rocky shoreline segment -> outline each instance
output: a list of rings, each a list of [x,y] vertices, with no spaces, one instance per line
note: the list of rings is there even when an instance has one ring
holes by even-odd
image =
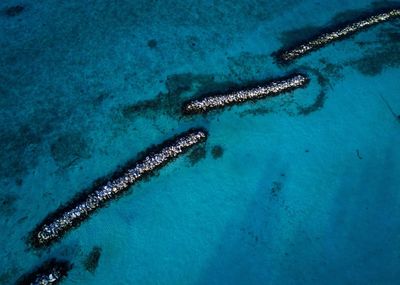
[[[214,109],[223,108],[223,107],[242,103],[246,101],[261,99],[270,96],[275,96],[281,93],[290,91],[297,88],[304,87],[308,84],[309,80],[307,76],[300,74],[295,74],[290,76],[269,82],[257,87],[243,89],[223,94],[217,94],[190,101],[185,103],[182,110],[185,115],[197,114],[202,113],[206,113]]]
[[[34,230],[30,238],[30,243],[35,247],[42,247],[48,245],[59,238],[70,229],[77,226],[93,212],[104,205],[108,201],[113,199],[127,190],[133,184],[148,175],[186,151],[191,147],[206,140],[207,138],[207,131],[203,129],[191,129],[147,151],[143,157],[135,163],[131,164],[122,171],[116,174],[113,179],[106,181],[102,186],[95,188],[91,191],[65,206],[61,208],[51,215]]]
[[[67,276],[68,271],[73,267],[69,262],[65,261],[50,260],[42,265],[42,266],[33,272],[22,277],[17,282],[18,285],[52,285],[59,284],[62,279]]]
[[[298,58],[323,47],[328,44],[345,38],[368,28],[387,21],[400,17],[400,9],[392,9],[385,12],[378,13],[374,15],[346,24],[340,26],[333,30],[333,29],[318,36],[312,39],[299,44],[295,48],[284,49],[277,52],[273,54],[279,64],[287,64],[297,59]]]

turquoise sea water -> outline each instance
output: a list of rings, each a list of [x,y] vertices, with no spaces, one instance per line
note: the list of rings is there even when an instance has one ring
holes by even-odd
[[[307,56],[286,67],[279,67],[274,63],[271,53],[315,32],[320,27],[353,17],[361,10],[371,10],[400,2],[358,0],[354,1],[190,1],[91,1],[5,0],[0,3],[0,229],[0,284],[13,284],[17,278],[52,257],[70,260],[75,266],[62,284],[398,284],[400,279],[400,126],[400,19],[383,24]],[[111,203],[57,243],[45,250],[31,250],[26,242],[29,232],[45,217],[98,178],[110,173],[148,147],[189,128],[204,126],[210,131],[207,143],[168,165],[155,176],[132,187],[130,193]],[[309,87],[288,94],[211,113],[206,116],[180,117],[180,104],[188,98],[236,85],[282,76],[293,71],[301,71],[311,76]],[[88,268],[88,256],[94,247],[102,248],[98,264]],[[8,9],[20,4],[24,9]]]

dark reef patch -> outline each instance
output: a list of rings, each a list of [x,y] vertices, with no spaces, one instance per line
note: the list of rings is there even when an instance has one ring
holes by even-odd
[[[42,130],[33,125],[25,124],[16,129],[12,128],[8,129],[5,128],[0,131],[0,177],[5,178],[12,177],[16,178],[19,177],[32,166],[36,164],[36,158],[34,154],[38,144],[42,143]]]
[[[12,284],[12,280],[16,278],[14,277],[19,275],[21,271],[20,269],[16,267],[13,267],[9,269],[0,274],[0,284]]]
[[[315,100],[311,105],[303,107],[298,107],[298,113],[299,115],[303,115],[305,116],[310,114],[314,112],[323,108],[326,98],[326,93],[325,91],[321,91],[317,96]]]
[[[320,86],[320,92],[315,96],[314,100],[311,104],[304,106],[297,106],[297,115],[309,115],[323,108],[327,98],[327,93],[334,83],[339,80],[343,78],[342,67],[341,65],[337,65],[330,63],[327,59],[321,58],[320,63],[324,66],[319,70],[315,68],[311,68],[306,66],[302,66],[301,69],[311,73],[315,75]]]
[[[275,112],[273,108],[265,107],[260,107],[258,108],[257,108],[246,110],[240,113],[240,117],[242,117],[248,115],[263,115]]]
[[[273,197],[277,197],[283,188],[283,183],[275,181],[272,184],[271,189],[270,187],[270,192],[272,196]]]
[[[189,46],[192,51],[198,51],[200,50],[199,46],[199,42],[200,42],[199,38],[195,36],[188,36],[190,37],[186,37],[188,38],[186,39]]]
[[[22,186],[23,182],[23,179],[19,177],[18,176],[15,180],[15,184],[18,186]]]
[[[380,74],[384,69],[392,67],[396,68],[400,67],[400,31],[398,26],[392,23],[390,27],[379,29],[376,40],[368,42],[362,42],[358,43],[364,50],[362,56],[359,58],[346,62],[346,65],[352,67],[364,75],[373,76]]]
[[[224,150],[221,145],[216,145],[212,148],[211,153],[213,158],[216,159],[221,158],[223,156]]]
[[[192,166],[196,164],[200,161],[206,157],[206,145],[204,144],[203,144],[193,147],[193,149],[189,151],[187,156],[189,161]]]
[[[314,102],[309,105],[305,106],[298,106],[298,114],[301,115],[310,115],[310,114],[323,108],[326,100],[326,95],[327,89],[331,86],[330,83],[330,79],[329,75],[325,75],[320,71],[316,69],[310,68],[308,68],[310,72],[311,72],[317,77],[318,85],[319,83],[321,89],[315,98]]]
[[[228,66],[230,73],[230,77],[240,81],[254,80],[258,75],[263,75],[266,71],[265,67],[270,60],[269,55],[265,54],[254,54],[247,52],[242,52],[239,56],[233,57],[228,57]]]
[[[83,262],[84,268],[88,271],[93,274],[98,266],[101,255],[102,250],[101,247],[95,246],[93,248],[86,257]]]
[[[6,216],[8,216],[14,213],[15,213],[16,209],[15,204],[19,197],[14,194],[13,194],[8,193],[0,197],[0,214]]]
[[[76,258],[78,256],[82,256],[83,254],[82,246],[78,242],[67,245],[64,245],[56,250],[57,257],[58,256],[66,260],[72,260]]]
[[[156,48],[157,46],[157,41],[154,39],[152,39],[147,42],[147,46],[152,49]]]
[[[28,172],[36,167],[39,160],[40,156],[46,154],[46,143],[50,136],[70,113],[69,109],[58,106],[54,106],[51,102],[50,104],[41,106],[31,105],[33,113],[20,121],[14,121],[11,117],[3,116],[0,117],[0,124],[3,126],[0,129],[0,179],[8,179],[12,178],[14,180],[23,177]]]
[[[352,61],[351,63],[361,74],[372,76],[377,75],[381,73],[384,67],[380,64],[381,60],[374,55],[364,55],[363,57],[357,60]]]
[[[112,94],[110,92],[104,91],[102,92],[100,92],[98,96],[93,99],[92,103],[93,107],[98,107],[105,101],[109,98],[113,98]]]
[[[327,59],[323,58],[322,57],[319,61],[323,66],[319,75],[318,79],[320,84],[323,86],[327,85],[332,86],[333,83],[343,78],[343,66],[340,64],[336,64],[330,63]]]
[[[60,135],[52,144],[50,148],[51,154],[53,158],[58,165],[63,168],[67,168],[79,159],[86,158],[90,158],[90,153],[88,144],[87,140],[83,137],[81,133],[77,132],[72,132]]]
[[[310,38],[318,33],[321,29],[321,28],[317,26],[313,26],[309,25],[309,26],[302,27],[284,31],[280,34],[278,38],[284,47],[291,47],[304,40],[304,38]]]
[[[189,96],[222,90],[223,90],[232,83],[216,82],[214,75],[202,74],[182,73],[184,74],[176,74],[168,76],[166,81],[167,93],[159,93],[154,99],[144,100],[131,104],[122,107],[121,113],[124,118],[130,120],[134,119],[136,117],[144,117],[148,119],[155,119],[162,115],[178,118],[181,116],[181,107],[183,102],[187,100]]]
[[[15,5],[17,6],[13,6],[6,8],[4,12],[5,14],[6,15],[10,17],[14,17],[19,15],[24,11],[25,7],[21,5]]]

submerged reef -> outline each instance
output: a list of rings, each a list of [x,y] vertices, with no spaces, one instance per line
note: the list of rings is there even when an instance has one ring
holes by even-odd
[[[147,42],[147,46],[152,49],[156,48],[157,46],[157,41],[154,39],[152,39]]]
[[[236,104],[251,100],[260,99],[269,96],[275,96],[283,92],[287,92],[297,88],[304,87],[308,84],[309,80],[307,76],[300,74],[296,74],[280,79],[265,83],[260,86],[247,88],[230,92],[225,94],[208,95],[203,98],[189,101],[184,104],[183,109],[183,113],[186,115],[202,113],[206,113],[214,109]]]
[[[66,232],[73,227],[78,225],[97,209],[103,206],[106,202],[115,198],[124,192],[134,183],[145,177],[183,153],[191,147],[206,140],[207,136],[207,131],[203,129],[191,129],[151,149],[145,153],[144,158],[137,161],[136,163],[130,164],[126,167],[120,173],[116,173],[113,178],[107,181],[101,186],[95,188],[79,197],[74,201],[56,211],[54,214],[48,216],[43,223],[39,224],[30,237],[31,244],[35,247],[43,247],[60,238]]]
[[[22,13],[25,8],[23,7],[25,6],[19,5],[15,5],[17,6],[12,6],[8,8],[5,10],[5,14],[10,17],[14,17],[17,16]]]
[[[7,193],[7,194],[0,196],[0,214],[3,216],[9,216],[14,213],[15,213],[16,209],[16,205],[15,205],[18,199],[18,196],[14,194],[10,193]]]
[[[89,158],[90,156],[89,143],[87,138],[82,133],[78,132],[66,132],[57,137],[55,141],[51,143],[50,148],[50,152],[52,157],[58,166],[62,168],[66,168],[68,167],[78,160],[84,158]]]
[[[100,247],[96,246],[95,245],[84,261],[84,266],[86,270],[92,273],[94,273],[98,265],[101,255],[102,250]]]
[[[180,73],[167,76],[165,83],[167,92],[158,94],[157,96],[152,99],[142,100],[135,103],[123,106],[118,111],[123,115],[121,119],[125,122],[131,123],[135,117],[140,117],[155,121],[160,118],[160,115],[168,116],[174,119],[178,119],[182,116],[181,109],[182,104],[188,100],[192,96],[196,97],[201,94],[216,92],[222,90],[226,90],[234,84],[231,82],[220,82],[214,75],[206,74]]]
[[[277,197],[279,193],[280,193],[283,187],[283,183],[282,182],[274,181],[272,184],[272,185],[270,189],[272,197]]]
[[[392,22],[391,24],[379,30],[376,34],[376,38],[371,40],[361,41],[355,42],[363,52],[360,57],[351,59],[343,64],[352,67],[363,75],[370,76],[376,76],[388,68],[398,68],[400,65],[400,20],[399,23]]]
[[[345,38],[370,27],[389,20],[400,17],[400,9],[393,9],[354,21],[350,23],[341,25],[322,32],[321,34],[309,40],[300,43],[293,48],[283,49],[273,54],[279,64],[289,63],[302,56],[323,47],[328,44]]]
[[[211,154],[212,152],[212,157],[215,159],[217,159],[223,156],[224,150],[221,145],[215,145],[212,149]]]
[[[69,262],[65,261],[58,261],[53,259],[46,262],[32,273],[22,276],[17,282],[18,285],[47,285],[58,284],[63,278],[67,276],[68,271],[73,267]]]
[[[200,145],[193,148],[187,156],[188,159],[191,165],[192,166],[196,164],[207,156],[205,155],[207,154],[205,145],[203,144],[204,145]]]

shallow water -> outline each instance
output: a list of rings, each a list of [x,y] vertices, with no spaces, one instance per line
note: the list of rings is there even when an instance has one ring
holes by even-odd
[[[311,54],[286,67],[277,66],[270,54],[335,19],[352,16],[362,9],[372,9],[389,2],[355,1],[234,1],[203,1],[199,3],[168,1],[70,1],[56,4],[52,1],[5,1],[0,4],[0,179],[3,186],[0,192],[0,284],[13,284],[19,276],[52,257],[68,259],[75,264],[64,284],[397,284],[400,277],[400,149],[400,94],[400,20],[385,23]],[[210,135],[206,145],[166,166],[157,175],[132,187],[131,193],[111,203],[49,249],[34,251],[25,243],[29,233],[49,213],[101,177],[111,172],[149,146],[196,125],[208,128]],[[236,85],[283,76],[293,70],[310,74],[311,82],[307,88],[277,97],[213,112],[205,116],[181,117],[180,104],[189,98]],[[88,269],[87,262],[94,248],[100,248],[100,258]],[[218,158],[212,154],[216,145],[223,151]],[[23,9],[8,9],[22,4]]]

